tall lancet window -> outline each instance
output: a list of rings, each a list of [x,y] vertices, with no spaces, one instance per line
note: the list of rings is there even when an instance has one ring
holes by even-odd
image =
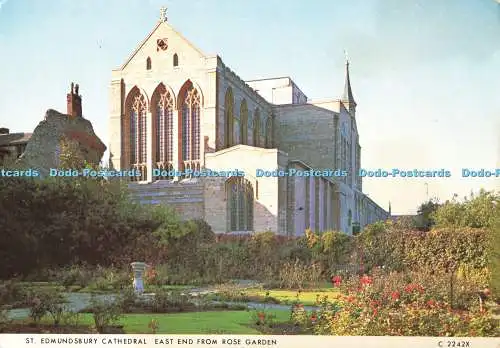
[[[138,94],[134,99],[130,112],[130,148],[131,164],[145,164],[147,161],[147,130],[146,107],[146,99],[142,94]]]
[[[271,116],[268,116],[266,122],[265,127],[265,147],[267,148],[271,148],[273,145],[273,137],[272,120]]]
[[[169,162],[173,161],[173,99],[171,94],[163,88],[158,98],[156,113],[156,147],[155,160],[159,166],[168,166]]]
[[[260,136],[260,113],[258,109],[256,109],[254,117],[253,134],[253,146],[258,147],[260,146],[260,140],[259,142]]]
[[[143,181],[147,179],[147,145],[148,141],[147,128],[147,108],[148,102],[144,94],[142,94],[138,88],[134,87],[127,96],[125,103],[125,112],[122,119],[122,156],[121,167],[127,170],[134,169],[140,172],[140,176],[131,178],[131,180],[138,181]]]
[[[242,100],[240,108],[240,143],[246,145],[248,144],[248,109],[247,105],[246,100]]]
[[[234,145],[233,133],[234,123],[234,100],[231,88],[226,89],[224,109],[225,109],[225,119],[224,117],[225,125],[225,132],[224,136],[225,142],[225,147],[228,148]]]
[[[243,177],[231,177],[226,183],[226,187],[229,217],[229,232],[248,232],[253,230],[253,219],[254,197],[253,189],[250,182]]]
[[[131,109],[130,114],[130,118],[129,122],[130,128],[130,139],[129,141],[130,147],[129,151],[130,155],[130,163],[128,164],[132,165],[137,163],[136,156],[136,151],[138,138],[137,125],[137,115],[135,111]]]
[[[183,102],[181,119],[182,123],[182,160],[185,161],[200,160],[200,96],[197,90],[193,87],[192,87],[188,89],[187,88]]]

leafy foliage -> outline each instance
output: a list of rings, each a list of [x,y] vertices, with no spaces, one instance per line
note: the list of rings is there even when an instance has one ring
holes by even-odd
[[[425,231],[430,230],[435,224],[434,218],[433,216],[440,206],[436,199],[432,199],[423,203],[418,209],[417,214],[418,212],[417,227]]]
[[[489,264],[491,271],[491,285],[493,292],[497,299],[497,301],[500,300],[500,205],[497,205],[497,211],[495,220],[491,228],[489,243]]]
[[[335,303],[323,302],[322,307],[318,314],[319,320],[313,328],[316,334],[339,335],[363,335],[374,336],[385,335],[408,336],[489,336],[496,337],[500,333],[490,312],[480,310],[478,305],[474,303],[469,303],[466,310],[457,310],[452,307],[448,298],[438,291],[441,287],[432,283],[436,280],[440,283],[443,277],[425,278],[430,274],[425,272],[414,272],[410,274],[375,274],[371,277],[366,276],[354,278],[343,284],[343,294]],[[308,328],[310,323],[301,324]],[[446,286],[441,288],[446,292]]]
[[[10,276],[16,273],[25,274],[37,269],[82,263],[107,266],[116,263],[126,263],[139,259],[147,259],[152,257],[151,253],[157,254],[159,244],[166,244],[169,239],[177,238],[193,229],[192,224],[181,222],[168,207],[160,206],[156,207],[142,206],[131,201],[121,183],[116,181],[96,180],[92,178],[62,178],[41,179],[21,178],[5,178],[0,181],[0,192],[3,198],[0,202],[0,229],[5,232],[0,245],[0,258],[6,263],[0,272],[0,276]]]
[[[495,220],[498,216],[498,208],[500,205],[500,193],[492,192],[481,190],[477,196],[471,193],[470,197],[465,197],[463,202],[456,201],[456,196],[452,201],[448,201],[438,208],[432,216],[438,227],[460,227],[483,228],[490,228],[494,226]]]
[[[91,300],[91,310],[93,317],[96,329],[100,333],[104,333],[106,329],[110,326],[118,322],[123,315],[121,304],[114,303],[110,300],[100,299],[93,297]]]

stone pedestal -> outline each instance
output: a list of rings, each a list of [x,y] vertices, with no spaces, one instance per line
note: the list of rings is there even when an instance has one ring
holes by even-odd
[[[147,267],[147,264],[143,262],[132,262],[131,265],[134,277],[133,284],[133,285],[135,292],[139,293],[143,293],[144,291],[144,287],[143,276]]]

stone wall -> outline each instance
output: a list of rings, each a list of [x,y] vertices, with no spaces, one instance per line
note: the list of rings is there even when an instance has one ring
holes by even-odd
[[[183,219],[204,219],[204,192],[205,186],[203,181],[194,179],[190,180],[184,180],[180,182],[173,182],[165,180],[158,181],[146,184],[134,183],[129,184],[129,191],[134,200],[142,204],[158,204],[171,207]]]
[[[59,165],[61,146],[62,141],[77,144],[84,160],[93,164],[99,164],[106,147],[94,132],[91,122],[82,117],[70,117],[51,109],[46,112],[45,119],[38,124],[33,133],[20,160],[21,164],[28,167],[39,170],[42,176],[49,174],[50,168],[57,168]]]
[[[148,168],[153,168],[152,147],[152,140],[154,135],[153,126],[152,111],[156,110],[156,105],[151,105],[152,98],[158,88],[162,85],[170,92],[174,100],[173,133],[177,140],[179,136],[179,112],[182,108],[183,102],[178,100],[184,85],[191,84],[197,89],[201,97],[200,134],[199,143],[207,147],[201,146],[200,157],[203,162],[205,150],[212,153],[215,148],[216,130],[216,72],[218,57],[214,56],[207,56],[192,44],[165,21],[157,25],[150,34],[137,48],[123,65],[112,72],[109,101],[109,109],[110,113],[109,122],[111,160],[115,168],[124,168],[129,165],[122,163],[123,141],[128,135],[122,134],[122,120],[129,113],[125,108],[125,101],[127,97],[134,88],[138,88],[147,101],[147,109]],[[181,168],[178,162],[180,150],[178,142],[174,141],[173,155],[175,169]],[[165,50],[159,49],[157,43],[159,39],[166,40],[168,44]],[[178,66],[173,65],[174,55],[178,56]],[[148,57],[151,63],[150,69],[146,68]],[[151,182],[153,178],[150,174],[147,181]]]
[[[279,179],[286,179],[275,177],[256,177],[256,173],[257,169],[268,170],[286,169],[288,160],[286,155],[275,149],[267,149],[257,148],[245,145],[239,145],[211,154],[206,154],[206,166],[208,169],[221,171],[238,170],[245,172],[245,178],[249,181],[253,188],[255,197],[254,216],[254,231],[263,231],[270,230],[279,233],[286,234],[286,197],[280,200],[280,196],[286,195],[286,180],[279,184]],[[220,206],[216,200],[222,198],[222,195],[212,195],[210,201],[206,201],[207,207]],[[218,189],[223,191],[223,187]]]
[[[314,168],[335,168],[334,158],[335,148],[334,133],[335,135],[334,120],[335,113],[329,110],[318,107],[308,104],[302,105],[292,105],[275,107],[276,118],[276,146],[281,150],[287,153],[291,159],[305,161]]]
[[[236,120],[240,120],[240,107],[243,100],[245,100],[248,110],[248,119],[246,124],[248,137],[247,144],[250,139],[253,143],[253,130],[255,123],[255,117],[258,116],[260,120],[260,132],[258,140],[259,147],[265,147],[266,142],[265,135],[266,125],[269,119],[273,119],[272,109],[271,105],[260,95],[221,61],[219,60],[217,78],[217,87],[218,95],[217,100],[218,104],[217,113],[217,144],[216,149],[220,150],[224,148],[226,136],[225,131],[226,128],[225,103],[226,92],[231,88],[234,104],[233,113]],[[241,139],[239,139],[239,134],[235,138],[237,144],[242,144]],[[240,133],[236,131],[238,121],[234,122],[235,132]],[[270,137],[273,138],[273,133]],[[271,140],[272,144],[275,141]]]

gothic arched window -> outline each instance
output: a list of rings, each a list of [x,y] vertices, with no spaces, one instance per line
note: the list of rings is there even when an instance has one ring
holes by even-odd
[[[146,61],[146,68],[147,70],[151,70],[152,65],[151,60],[151,59],[149,56]]]
[[[155,109],[153,110],[154,114],[155,146],[154,148],[155,152],[154,160],[161,169],[168,169],[166,168],[173,160],[173,97],[163,84],[160,84],[154,93],[152,98],[151,103]]]
[[[224,134],[225,142],[225,147],[228,148],[233,146],[233,138],[234,116],[234,100],[231,88],[228,88],[225,95],[225,102],[224,106],[225,110],[225,136]]]
[[[252,146],[254,145],[253,131],[254,125],[253,117],[251,112],[248,113],[247,128],[247,143],[245,144]]]
[[[134,101],[130,110],[130,142],[131,146],[130,150],[131,158],[130,164],[142,164],[147,162],[147,131],[146,108],[146,101],[144,96],[141,94],[134,98]]]
[[[253,135],[253,145],[256,147],[258,147],[260,143],[259,141],[260,135],[260,113],[258,109],[256,109],[255,112],[254,116]]]
[[[271,116],[268,116],[266,122],[265,127],[265,146],[266,148],[270,148],[273,146],[272,139],[272,120]]]
[[[183,96],[181,110],[181,128],[180,126],[182,137],[182,161],[199,160],[200,158],[200,114],[201,110],[200,105],[200,93],[191,85],[186,88]]]
[[[245,145],[248,144],[248,110],[246,100],[242,100],[240,108],[240,143]]]
[[[226,187],[229,218],[229,232],[246,232],[253,231],[253,220],[254,198],[254,193],[250,182],[243,177],[231,177],[226,183]]]
[[[124,167],[135,168],[141,171],[142,175],[138,180],[145,180],[147,157],[147,120],[146,116],[147,106],[147,101],[145,96],[135,87],[130,93],[126,101],[126,109],[125,118],[123,123],[124,145],[123,147]]]
[[[178,56],[176,52],[173,56],[173,66],[176,67],[179,65]]]

